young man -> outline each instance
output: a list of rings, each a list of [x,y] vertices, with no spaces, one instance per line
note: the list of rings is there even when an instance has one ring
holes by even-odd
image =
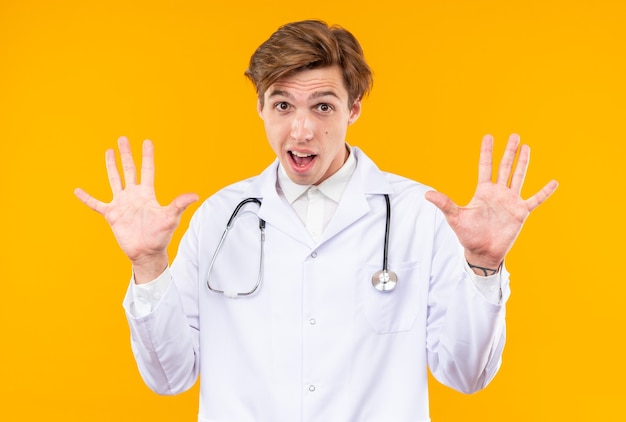
[[[361,101],[372,85],[372,75],[356,39],[346,30],[317,21],[302,21],[281,26],[253,55],[246,75],[254,82],[258,96],[257,108],[277,160],[258,176],[227,187],[206,200],[194,215],[170,269],[166,248],[183,210],[198,197],[191,194],[179,196],[169,206],[161,207],[153,196],[153,144],[144,142],[141,184],[137,184],[128,141],[122,137],[119,144],[126,187],[117,172],[113,150],[107,152],[107,170],[115,199],[106,205],[78,189],[75,194],[91,208],[105,216],[133,266],[133,279],[124,302],[132,334],[132,347],[141,373],[149,387],[162,394],[176,394],[190,387],[201,377],[199,421],[371,421],[428,422],[427,365],[440,382],[467,393],[484,388],[498,371],[505,340],[505,302],[509,295],[508,275],[502,264],[527,216],[557,188],[554,180],[526,201],[519,197],[529,158],[529,147],[521,146],[516,171],[512,172],[520,138],[511,135],[499,169],[497,183],[491,183],[493,139],[485,136],[481,152],[478,187],[468,207],[458,207],[444,195],[409,179],[380,171],[364,152],[345,143],[346,130],[361,114]]]

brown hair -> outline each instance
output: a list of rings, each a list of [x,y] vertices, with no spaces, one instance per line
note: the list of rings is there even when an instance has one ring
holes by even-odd
[[[255,86],[259,100],[263,106],[264,92],[273,84],[280,79],[302,70],[338,65],[342,71],[345,85],[348,92],[348,107],[351,107],[355,100],[361,98],[369,92],[373,84],[372,72],[365,60],[361,46],[355,37],[348,31],[338,26],[328,26],[325,22],[317,20],[307,20],[285,24],[273,33],[267,41],[260,45],[250,59],[249,67],[244,74],[252,81]]]

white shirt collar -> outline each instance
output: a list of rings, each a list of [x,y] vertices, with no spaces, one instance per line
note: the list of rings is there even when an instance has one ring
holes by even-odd
[[[356,168],[356,160],[350,146],[346,145],[349,153],[348,158],[341,168],[317,187],[319,191],[329,198],[338,203],[353,173]],[[293,204],[294,201],[308,190],[313,185],[300,185],[293,182],[288,176],[282,165],[279,165],[278,175],[278,185],[289,204]]]

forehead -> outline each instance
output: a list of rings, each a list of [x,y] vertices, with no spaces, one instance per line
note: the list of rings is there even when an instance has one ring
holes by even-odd
[[[307,98],[328,95],[337,97],[339,99],[347,99],[348,95],[341,70],[338,66],[333,66],[299,71],[279,80],[269,87],[264,96],[267,98],[278,96],[283,96],[297,98],[303,97]]]

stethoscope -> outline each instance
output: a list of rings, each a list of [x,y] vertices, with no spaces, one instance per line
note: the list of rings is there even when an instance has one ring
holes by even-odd
[[[209,290],[215,293],[219,293],[231,298],[245,297],[253,294],[261,284],[263,276],[264,252],[265,230],[265,222],[262,218],[258,217],[260,234],[260,250],[258,275],[256,283],[249,291],[240,292],[217,289],[210,284],[210,276],[218,254],[222,247],[229,232],[233,226],[236,217],[242,208],[247,204],[252,202],[261,207],[261,201],[256,198],[246,198],[237,205],[227,223],[224,231],[213,255],[207,272],[206,283]],[[384,194],[386,205],[386,218],[383,253],[383,264],[382,269],[374,273],[371,281],[374,288],[381,292],[389,292],[395,289],[398,279],[396,273],[388,270],[388,251],[391,211],[390,199],[388,194]]]
[[[391,211],[390,199],[388,194],[384,194],[386,205],[386,219],[383,254],[383,261],[382,270],[376,272],[372,277],[372,284],[374,288],[382,292],[388,292],[395,289],[398,279],[396,273],[388,270],[388,248],[390,227]]]

